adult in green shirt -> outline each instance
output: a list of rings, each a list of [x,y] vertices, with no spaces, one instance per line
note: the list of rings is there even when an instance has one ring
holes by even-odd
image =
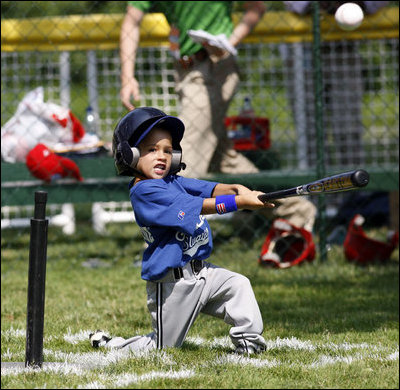
[[[214,35],[225,34],[230,44],[234,47],[248,35],[261,18],[266,9],[263,1],[254,1],[242,2],[245,11],[239,24],[234,28],[231,16],[233,1],[128,1],[127,12],[122,25],[120,38],[121,78],[122,85],[120,96],[123,104],[131,111],[135,107],[131,99],[135,102],[140,102],[140,87],[135,76],[135,64],[136,54],[139,43],[139,31],[142,18],[146,12],[162,12],[171,26],[170,41],[171,53],[175,59],[176,81],[175,89],[180,99],[180,118],[185,124],[186,129],[182,147],[185,152],[184,159],[190,163],[182,175],[190,177],[204,177],[208,171],[234,172],[239,173],[257,172],[257,168],[248,160],[234,150],[227,136],[224,121],[229,105],[237,88],[239,80],[236,58],[227,51],[209,45],[205,47],[191,39],[187,34],[187,30],[203,30]]]
[[[120,37],[121,77],[121,86],[120,97],[123,104],[131,111],[135,108],[134,103],[140,102],[140,87],[135,75],[135,64],[140,35],[140,25],[146,12],[160,12],[164,14],[171,28],[170,37],[170,47],[175,66],[175,90],[178,95],[180,103],[179,117],[185,125],[185,134],[180,144],[184,152],[183,159],[187,164],[186,170],[182,171],[180,175],[194,178],[205,177],[208,172],[239,173],[255,173],[259,170],[254,164],[234,149],[231,141],[228,137],[224,122],[230,103],[238,86],[239,80],[238,68],[234,52],[236,47],[252,30],[260,20],[266,10],[264,1],[252,1],[240,2],[244,12],[238,24],[234,27],[231,16],[234,2],[230,1],[128,1],[127,12],[122,23]],[[295,225],[311,231],[315,221],[316,207],[304,197],[295,197],[278,200],[276,208],[267,211],[266,217],[270,219],[277,217],[285,218]],[[187,30],[202,30],[213,35],[225,34],[228,45],[228,50],[211,45],[198,44],[187,34]]]

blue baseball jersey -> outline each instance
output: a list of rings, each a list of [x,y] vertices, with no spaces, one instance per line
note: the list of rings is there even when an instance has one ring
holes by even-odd
[[[142,280],[157,280],[165,276],[169,269],[183,266],[192,259],[199,259],[203,260],[209,257],[213,246],[210,226],[205,218],[201,213],[204,198],[210,198],[215,187],[219,183],[182,177],[177,175],[171,175],[161,179],[151,179],[140,181],[130,189],[130,198],[137,223],[148,246],[144,252],[142,262]]]

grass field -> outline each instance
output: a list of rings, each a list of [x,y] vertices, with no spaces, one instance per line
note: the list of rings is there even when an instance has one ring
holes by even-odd
[[[182,348],[140,353],[105,352],[91,349],[88,340],[89,332],[100,328],[111,334],[127,337],[151,332],[150,319],[146,306],[145,284],[140,278],[140,270],[135,262],[142,249],[142,238],[133,224],[110,225],[107,236],[96,236],[89,226],[81,226],[74,237],[63,236],[57,229],[49,229],[44,336],[44,367],[38,371],[21,368],[2,368],[1,387],[5,389],[24,388],[350,388],[390,389],[399,387],[399,272],[398,249],[386,264],[376,264],[362,267],[346,262],[341,246],[333,246],[328,255],[328,261],[322,263],[317,259],[312,263],[284,270],[259,268],[257,260],[265,234],[261,233],[252,239],[229,239],[230,231],[225,225],[212,221],[214,229],[219,234],[211,262],[244,274],[251,280],[264,320],[264,336],[268,344],[267,351],[254,357],[238,357],[232,353],[233,347],[228,336],[229,326],[219,320],[201,315],[194,324]],[[1,294],[1,362],[23,362],[25,357],[26,308],[29,247],[29,231],[2,231]],[[373,234],[385,234],[380,230]]]

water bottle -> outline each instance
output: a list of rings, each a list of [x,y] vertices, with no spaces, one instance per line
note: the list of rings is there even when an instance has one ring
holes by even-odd
[[[248,95],[244,99],[242,107],[240,112],[240,116],[250,117],[254,117],[256,115],[252,106],[251,99]]]
[[[241,110],[239,114],[240,117],[250,118],[254,118],[255,114],[254,110],[252,106],[251,99],[248,95],[244,99],[243,104]],[[250,138],[251,136],[252,127],[251,124],[243,124],[240,130],[239,129],[240,137],[241,138]]]
[[[90,105],[86,108],[85,127],[85,129],[87,133],[93,134],[97,134],[98,132],[98,115],[93,109]]]

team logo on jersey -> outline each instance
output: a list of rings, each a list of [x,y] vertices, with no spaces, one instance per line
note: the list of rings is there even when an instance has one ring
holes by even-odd
[[[182,210],[180,210],[178,214],[178,219],[183,220],[185,215],[185,212]]]

